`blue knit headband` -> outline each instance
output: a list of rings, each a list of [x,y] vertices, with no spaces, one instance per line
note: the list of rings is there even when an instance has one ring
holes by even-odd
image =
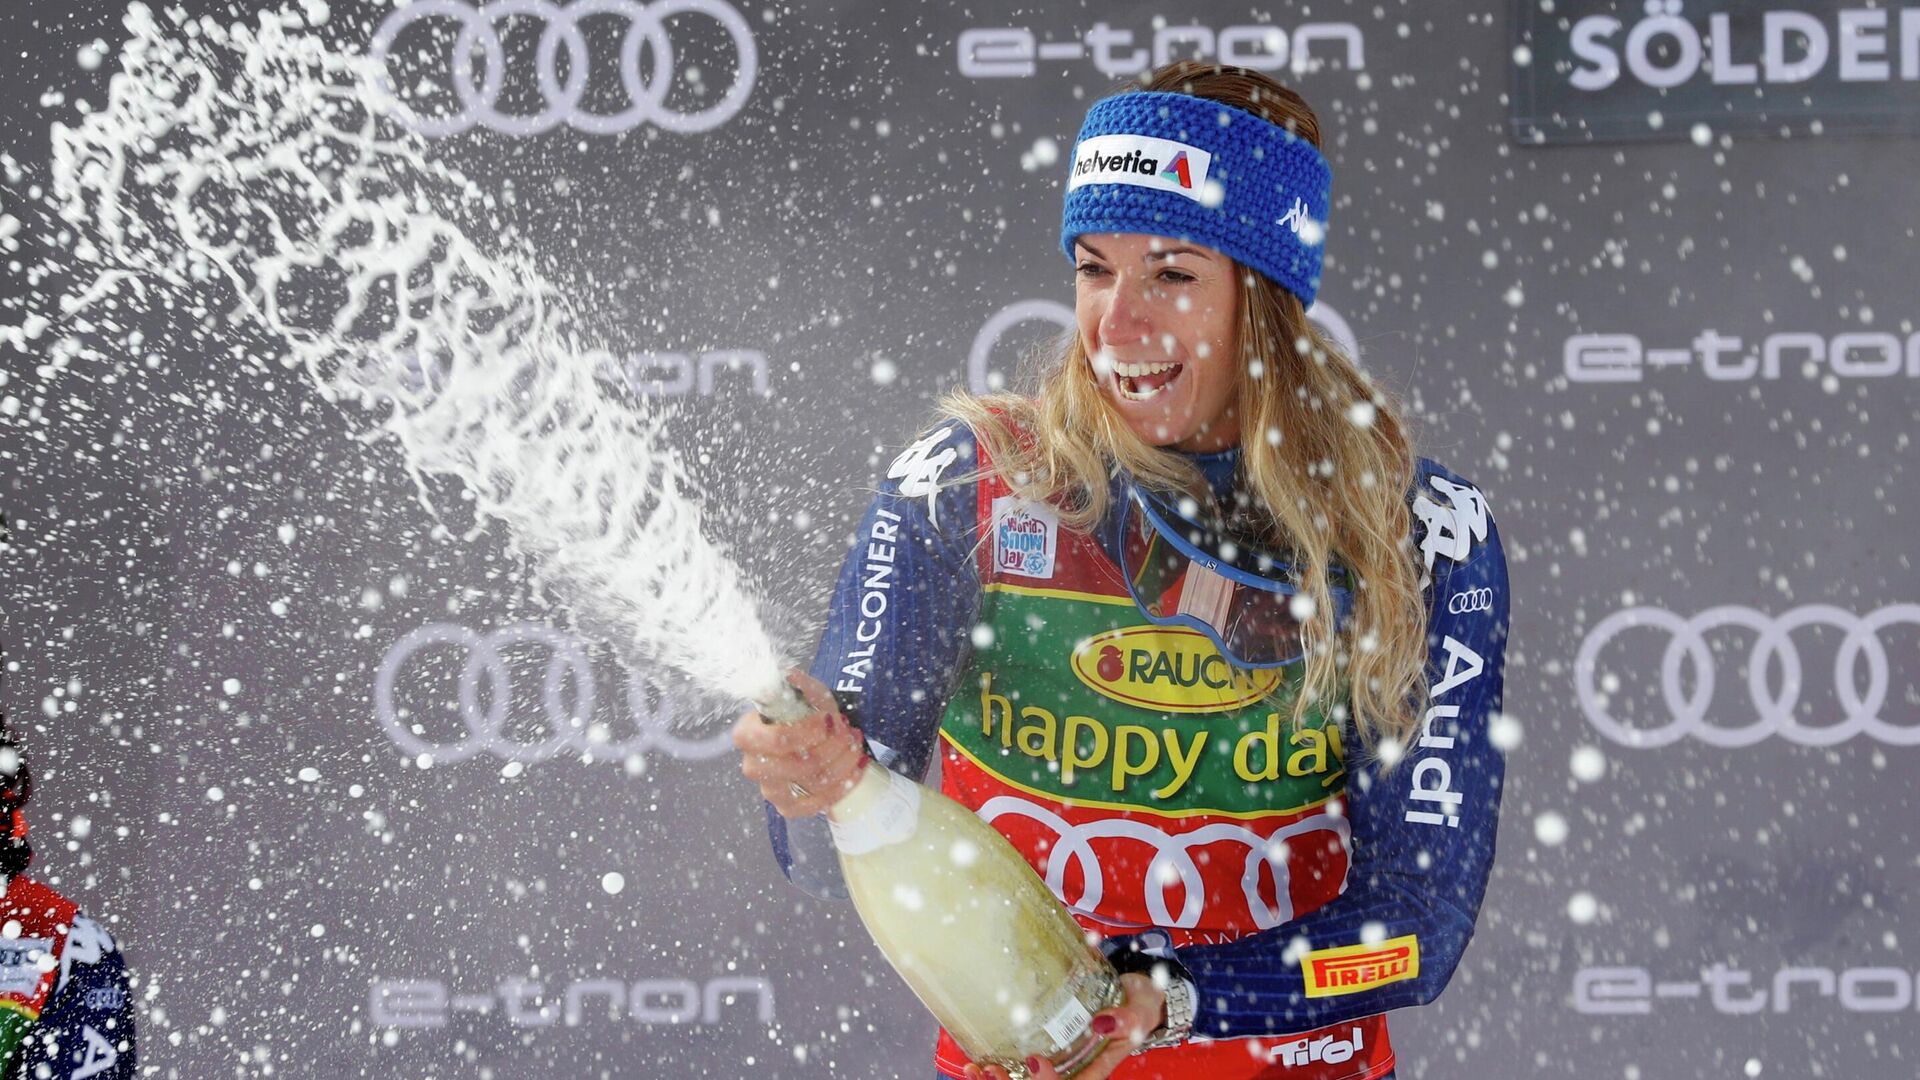
[[[1061,243],[1071,261],[1076,237],[1092,233],[1145,233],[1201,243],[1259,271],[1310,305],[1319,289],[1332,174],[1326,160],[1308,141],[1247,111],[1183,93],[1127,92],[1094,103],[1077,138],[1064,205]]]

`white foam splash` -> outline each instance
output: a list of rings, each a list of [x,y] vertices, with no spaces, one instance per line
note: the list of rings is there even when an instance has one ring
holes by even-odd
[[[75,126],[55,125],[50,199],[73,234],[72,253],[86,272],[58,306],[68,318],[147,298],[157,284],[177,295],[230,297],[234,331],[259,330],[331,400],[364,403],[403,452],[425,499],[427,473],[456,477],[471,492],[477,510],[507,526],[513,546],[530,557],[539,581],[587,628],[632,657],[672,664],[715,691],[765,701],[779,693],[781,662],[738,569],[707,539],[683,464],[663,438],[659,417],[609,396],[600,381],[605,355],[584,338],[580,316],[540,270],[532,250],[506,239],[474,244],[457,219],[484,213],[489,197],[457,171],[429,160],[425,143],[396,120],[366,58],[325,42],[290,11],[263,13],[253,25],[157,13],[136,2],[124,19],[131,34],[105,105]]]

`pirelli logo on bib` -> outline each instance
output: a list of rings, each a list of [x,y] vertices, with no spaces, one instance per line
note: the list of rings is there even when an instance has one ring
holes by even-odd
[[[1415,978],[1419,975],[1419,948],[1416,935],[1407,935],[1373,945],[1350,946],[1307,952],[1302,963],[1306,995],[1311,998],[1341,996]]]
[[[1077,145],[1068,191],[1087,184],[1106,183],[1134,185],[1180,194],[1198,201],[1205,201],[1204,191],[1212,154],[1197,147],[1173,141],[1143,136],[1116,134],[1090,137]]]

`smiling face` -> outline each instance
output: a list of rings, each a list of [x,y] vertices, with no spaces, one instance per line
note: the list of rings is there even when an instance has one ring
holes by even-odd
[[[1214,452],[1239,444],[1239,425],[1235,409],[1238,297],[1235,263],[1215,250],[1173,239],[1143,234],[1088,234],[1076,239],[1076,319],[1079,336],[1102,391],[1131,429],[1148,444],[1190,452]]]

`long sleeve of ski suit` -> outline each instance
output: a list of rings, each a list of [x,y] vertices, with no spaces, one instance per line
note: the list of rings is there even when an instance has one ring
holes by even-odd
[[[1505,756],[1490,739],[1490,721],[1501,707],[1505,646],[1509,622],[1507,570],[1497,530],[1478,490],[1439,466],[1423,460],[1414,495],[1414,539],[1430,569],[1427,676],[1432,700],[1417,738],[1393,769],[1371,759],[1352,771],[1346,796],[1352,855],[1343,894],[1295,920],[1221,944],[1185,946],[1172,951],[1198,990],[1193,1034],[1216,1038],[1309,1030],[1432,1000],[1444,989],[1472,935],[1494,855]],[[1412,976],[1368,986],[1370,973],[1341,963],[1382,950],[1413,956]]]
[[[963,424],[950,422],[938,426],[896,458],[860,521],[842,567],[810,673],[830,688],[881,764],[917,781],[925,780],[934,755],[941,715],[970,656],[970,636],[980,604],[981,584],[971,556],[976,538],[976,484],[951,482],[974,471],[973,437]],[[824,815],[788,822],[767,805],[767,815],[775,855],[790,880],[815,896],[847,898]]]
[[[1195,1035],[1217,1038],[1307,1030],[1430,1000],[1444,987],[1470,938],[1492,861],[1504,760],[1489,740],[1489,719],[1500,707],[1508,603],[1505,564],[1496,530],[1479,491],[1450,472],[1423,460],[1412,497],[1415,542],[1430,570],[1427,673],[1432,701],[1419,736],[1391,770],[1375,759],[1351,764],[1345,805],[1352,853],[1343,894],[1294,920],[1225,943],[1164,948],[1164,934],[1108,939],[1109,950],[1136,947],[1169,959],[1196,987]],[[970,635],[982,593],[972,557],[976,525],[974,484],[938,484],[973,469],[972,444],[956,423],[936,430],[899,458],[863,517],[841,574],[811,674],[833,688],[883,764],[919,781],[928,773],[943,709],[969,659]],[[768,810],[775,854],[792,881],[818,896],[845,897],[829,834],[822,817],[789,822]],[[1378,946],[1418,957],[1409,977],[1379,982],[1340,961]]]

